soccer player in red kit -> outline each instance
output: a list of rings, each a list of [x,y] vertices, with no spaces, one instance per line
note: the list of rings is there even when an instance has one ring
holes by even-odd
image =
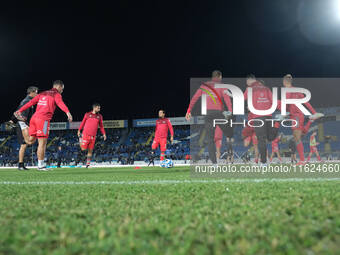
[[[170,139],[171,143],[173,142],[174,132],[172,125],[169,119],[165,118],[165,111],[163,110],[159,110],[159,118],[156,122],[155,136],[152,145],[152,150],[156,150],[159,145],[160,147],[161,154],[160,159],[161,161],[165,159],[165,154],[167,142],[168,131],[170,130],[171,137]]]
[[[265,86],[263,81],[258,81],[254,75],[248,75],[246,80],[247,86],[246,90],[244,93],[244,99],[247,100],[248,96],[248,92],[249,88],[252,88],[252,99],[254,108],[258,110],[266,110],[271,108],[273,102],[273,98],[271,90]],[[252,113],[252,117],[248,117],[248,122],[250,118],[251,119],[261,119],[265,125],[261,126],[257,126],[254,128],[258,142],[258,148],[261,161],[262,165],[267,163],[267,140],[271,141],[274,140],[277,135],[278,130],[277,126],[271,127],[267,119],[272,119],[272,114],[262,116],[258,115]]]
[[[38,147],[37,151],[38,163],[38,170],[47,171],[44,161],[45,154],[47,141],[49,134],[50,121],[52,118],[57,105],[61,110],[65,112],[70,122],[72,121],[72,116],[68,108],[64,103],[61,95],[64,89],[64,84],[61,80],[57,80],[53,82],[53,88],[44,92],[40,93],[14,113],[17,119],[21,121],[25,121],[25,119],[22,115],[23,112],[32,106],[37,105],[37,108],[30,121],[29,130],[29,137],[26,139],[25,137],[25,142],[30,145],[34,143],[38,138]]]
[[[221,150],[223,137],[223,133],[219,126],[217,126],[215,130],[215,134],[214,138],[216,149],[216,156],[217,160],[220,158],[221,154]]]
[[[309,153],[307,161],[309,162],[311,158],[311,156],[315,153],[317,157],[318,161],[321,161],[321,158],[318,152],[317,145],[318,145],[320,144],[316,142],[316,137],[317,133],[315,130],[310,137],[310,153]]]
[[[304,160],[305,160],[304,155],[304,147],[301,138],[303,134],[304,128],[304,115],[301,111],[297,106],[293,104],[289,104],[287,107],[287,110],[290,114],[290,119],[292,119],[296,120],[298,126],[292,127],[293,135],[295,139],[296,143],[296,147],[299,155],[300,160],[297,164],[301,165],[305,163]],[[325,116],[324,115],[320,113],[316,113],[316,112],[309,102],[305,103],[305,104],[312,113],[313,115],[310,116],[310,119],[314,120],[323,116]],[[289,74],[288,74],[283,77],[283,86],[288,88],[293,87],[292,82],[293,77]],[[304,96],[302,93],[294,92],[290,93],[287,93],[286,98],[289,99],[294,99],[303,98]]]
[[[83,151],[87,150],[87,154],[86,167],[87,169],[90,165],[91,160],[93,153],[98,127],[99,127],[104,139],[104,141],[107,139],[105,130],[103,124],[103,118],[101,114],[99,113],[101,109],[101,108],[100,104],[96,103],[92,105],[92,111],[85,114],[83,119],[78,130],[78,136],[80,139],[80,147],[82,151]],[[82,137],[81,134],[81,130],[83,130]]]
[[[271,146],[272,144],[272,152],[270,158],[270,162],[272,162],[272,160],[275,154],[277,154],[277,156],[282,164],[282,159],[280,155],[279,148],[279,143],[281,139],[282,136],[280,134],[278,137],[273,140]]]
[[[204,119],[204,129],[206,133],[208,144],[209,157],[213,164],[217,164],[216,155],[216,147],[214,139],[215,132],[214,119],[224,119],[229,116],[232,112],[232,106],[230,97],[227,90],[223,88],[215,88],[215,84],[218,84],[222,82],[222,72],[217,70],[212,72],[212,76],[211,80],[207,82],[203,82],[197,91],[196,91],[191,100],[185,116],[186,120],[190,120],[192,116],[191,112],[197,101],[204,95],[206,95],[206,103],[207,113]],[[230,124],[226,125],[217,124],[221,129],[226,138],[233,138],[233,127],[230,126]]]

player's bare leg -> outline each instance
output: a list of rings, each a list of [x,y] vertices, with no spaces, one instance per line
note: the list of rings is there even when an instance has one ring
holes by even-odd
[[[86,162],[86,167],[87,169],[90,165],[93,153],[93,150],[92,149],[88,149],[87,157]]]
[[[257,165],[259,158],[259,152],[257,144],[255,145],[254,146],[255,158],[255,162]]]
[[[276,152],[278,159],[279,157],[279,161],[282,162],[282,157],[281,159],[280,152],[278,151]]]
[[[165,151],[161,151],[160,158],[161,161],[165,160]]]
[[[244,147],[246,147],[247,148],[250,144],[250,139],[244,139]]]
[[[19,170],[29,170],[25,167],[24,162],[24,157],[26,149],[28,145],[26,144],[22,144],[20,145],[19,154]],[[24,140],[29,137],[29,128],[25,128],[21,130]]]
[[[26,144],[29,145],[33,145],[36,141],[37,140],[36,137],[30,136],[29,133],[29,128],[26,128],[22,130],[22,134],[24,138]]]
[[[304,148],[303,144],[301,140],[302,132],[302,130],[294,130],[293,133],[294,138],[296,142],[296,145],[299,156],[300,158],[300,162],[299,160],[298,164],[303,164],[305,159],[304,156]]]
[[[24,157],[25,151],[27,147],[27,146],[26,144],[22,144],[20,147],[19,152],[19,163],[23,163],[24,161]]]
[[[219,147],[216,147],[216,158],[219,159],[220,159],[221,153],[221,151]]]
[[[311,151],[310,152],[308,156],[307,161],[309,162],[311,158],[314,153]],[[317,150],[315,153],[317,157],[318,161],[321,161],[321,158]]]
[[[318,161],[321,161],[321,158],[317,150],[315,153],[317,157]]]
[[[274,152],[272,152],[269,160],[271,163],[274,156]]]
[[[21,144],[19,151],[19,170],[28,170],[24,165],[24,157],[27,146],[27,144]]]
[[[271,159],[270,158],[269,154],[270,156],[268,149],[266,151],[266,155],[267,159]]]
[[[46,149],[47,142],[47,138],[38,138],[38,147],[37,151],[38,163],[38,170],[45,170],[45,165],[44,161]]]
[[[313,152],[311,150],[308,156],[307,161],[308,162],[309,162],[313,154]]]

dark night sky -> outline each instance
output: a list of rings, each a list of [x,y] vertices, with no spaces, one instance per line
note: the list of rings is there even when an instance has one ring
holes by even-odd
[[[168,116],[184,116],[189,100],[189,78],[194,77],[207,77],[213,69],[221,69],[225,77],[242,77],[251,72],[260,77],[280,77],[287,73],[291,73],[297,77],[340,77],[340,40],[335,43],[334,33],[340,33],[340,21],[338,29],[327,31],[321,26],[322,40],[311,31],[308,26],[318,26],[312,23],[317,15],[330,16],[325,0],[316,1],[310,0],[300,1],[294,0],[204,1],[184,1],[177,3],[170,1],[110,1],[109,5],[95,1],[62,4],[58,1],[46,1],[38,4],[27,0],[27,5],[3,6],[0,11],[0,82],[2,90],[1,105],[1,122],[7,120],[25,94],[27,84],[31,81],[38,81],[40,90],[49,89],[53,80],[60,79],[65,82],[64,100],[71,110],[75,120],[80,120],[94,101],[102,103],[102,112],[105,119],[120,119],[154,117],[158,108],[166,108]],[[312,103],[317,106],[327,104],[336,105],[338,93],[332,93],[328,99],[313,97]],[[58,110],[54,120],[66,121],[65,116]],[[310,89],[314,95],[323,89],[316,86]],[[340,91],[340,87],[334,87],[335,91]]]

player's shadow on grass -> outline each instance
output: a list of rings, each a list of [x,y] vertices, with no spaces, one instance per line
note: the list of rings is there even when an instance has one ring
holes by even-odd
[[[130,173],[133,174],[148,174],[153,173],[151,174],[160,173],[178,173],[191,171],[188,169],[178,169],[174,170],[170,169],[163,169],[155,170],[157,169],[150,170],[146,169],[130,170],[132,169],[124,170],[118,170],[111,169],[104,171],[96,171],[94,168],[93,171],[86,170],[88,171],[81,171],[81,168],[77,171],[68,172],[64,171],[60,172],[55,171],[54,173],[65,175],[87,175],[102,174],[106,174],[110,173],[115,174],[125,174],[125,175]]]
[[[143,174],[154,173],[174,173],[187,172],[191,170],[189,169],[176,170],[166,169],[160,169],[158,170],[139,170],[140,172],[138,173],[145,173]],[[136,171],[138,171],[137,169]]]

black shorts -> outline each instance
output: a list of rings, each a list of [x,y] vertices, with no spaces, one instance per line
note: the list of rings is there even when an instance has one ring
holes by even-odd
[[[215,131],[215,127],[213,127],[214,119],[225,119],[225,117],[222,113],[221,111],[215,110],[209,110],[208,109],[207,114],[205,117],[205,128],[207,132],[212,133],[209,135],[215,134],[214,129]],[[233,126],[230,125],[230,118],[228,124],[224,124],[218,125],[222,131],[225,137],[226,136],[228,138],[232,138],[234,134]]]
[[[17,135],[17,139],[20,146],[21,145],[26,144],[23,136],[22,131],[19,125],[17,123],[16,131]]]

